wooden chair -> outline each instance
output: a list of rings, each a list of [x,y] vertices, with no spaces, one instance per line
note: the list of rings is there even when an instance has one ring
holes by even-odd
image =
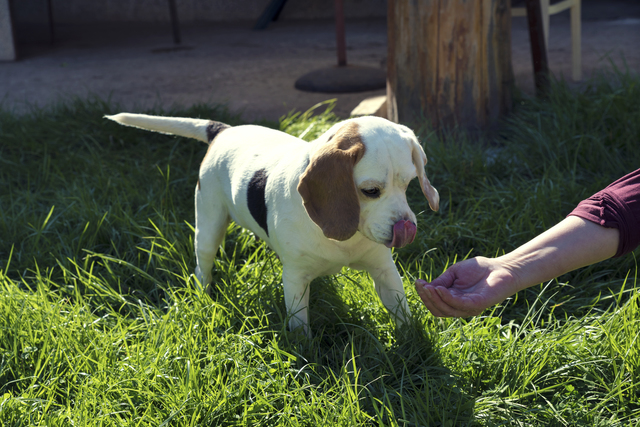
[[[545,40],[545,46],[548,50],[549,26],[550,15],[556,14],[565,10],[570,9],[572,49],[572,77],[574,81],[578,81],[582,79],[581,58],[581,0],[564,0],[550,5],[550,0],[540,0]],[[527,12],[525,7],[512,7],[512,17],[526,17]]]

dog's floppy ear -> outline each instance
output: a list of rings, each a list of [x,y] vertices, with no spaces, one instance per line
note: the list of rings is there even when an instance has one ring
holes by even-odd
[[[425,167],[427,162],[427,158],[425,152],[418,142],[414,139],[413,143],[412,156],[412,160],[415,166],[418,178],[423,192],[429,203],[430,208],[434,211],[439,211],[439,193],[431,184],[425,173]]]
[[[310,218],[320,227],[327,238],[342,241],[347,240],[355,234],[359,225],[360,207],[357,191],[353,176],[354,167],[364,154],[365,148],[359,133],[357,124],[352,122],[344,125],[323,145],[311,156],[309,165],[301,176],[297,189],[302,197],[303,204]]]

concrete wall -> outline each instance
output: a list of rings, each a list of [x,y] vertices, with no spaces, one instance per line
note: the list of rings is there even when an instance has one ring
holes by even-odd
[[[162,22],[169,21],[169,13],[168,0],[52,0],[54,19],[56,23],[72,23],[134,21],[151,22]],[[255,21],[271,0],[176,0],[179,19],[181,23],[196,22]],[[333,18],[334,0],[288,0],[280,16],[280,20],[319,19]],[[19,0],[12,2],[15,22],[34,23],[46,22],[47,16],[46,0]],[[345,14],[347,18],[382,17],[386,16],[386,0],[344,0]]]

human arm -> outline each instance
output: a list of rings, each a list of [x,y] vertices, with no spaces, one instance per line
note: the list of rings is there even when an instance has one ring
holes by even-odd
[[[431,283],[419,279],[415,284],[418,294],[431,313],[439,317],[466,317],[479,314],[486,308],[500,302],[519,291],[531,286],[550,280],[572,270],[604,260],[615,255],[619,244],[619,231],[615,228],[607,228],[576,216],[569,216],[555,226],[506,255],[495,258],[480,257],[469,259],[453,265]]]
[[[634,250],[640,243],[640,169],[624,176],[580,203],[563,221],[517,249],[501,257],[495,258],[476,257],[453,265],[430,284],[423,280],[416,281],[415,286],[421,299],[434,315],[444,317],[461,317],[479,314],[482,310],[505,299],[520,290],[552,279],[569,271],[601,261],[612,256],[620,257]]]

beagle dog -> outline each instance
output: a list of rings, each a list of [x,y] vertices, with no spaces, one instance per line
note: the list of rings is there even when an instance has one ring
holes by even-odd
[[[123,125],[198,139],[210,145],[201,165],[195,193],[196,225],[195,229],[196,277],[204,287],[211,282],[214,257],[231,220],[253,232],[274,250],[283,264],[283,285],[290,330],[301,327],[308,333],[309,283],[318,276],[338,273],[343,266],[369,271],[381,301],[400,324],[410,316],[401,278],[393,261],[390,247],[404,247],[413,241],[417,230],[415,215],[408,206],[405,193],[410,181],[416,176],[432,210],[439,210],[439,194],[425,175],[426,155],[413,132],[408,128],[378,117],[368,116],[351,119],[336,124],[317,139],[310,143],[282,132],[255,125],[231,126],[215,121],[122,113],[106,117]]]

